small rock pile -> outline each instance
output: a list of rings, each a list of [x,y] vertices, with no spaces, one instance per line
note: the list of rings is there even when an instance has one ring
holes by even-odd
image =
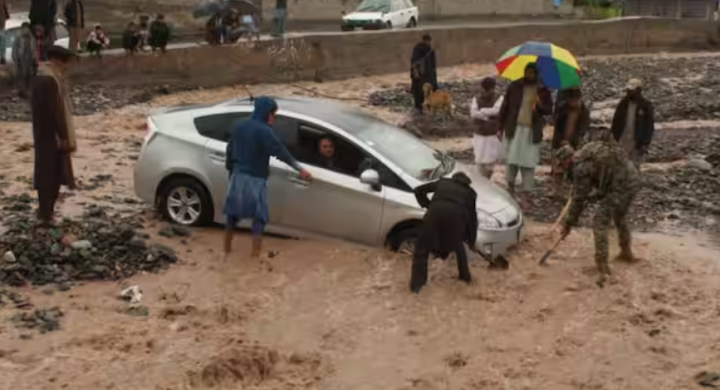
[[[59,319],[65,314],[57,307],[47,309],[38,309],[31,312],[22,312],[13,316],[11,320],[18,328],[37,329],[41,333],[45,333],[61,329]],[[25,339],[29,337],[29,335],[25,335]]]
[[[114,280],[128,277],[140,271],[156,272],[179,260],[171,248],[146,243],[147,236],[138,231],[142,226],[142,220],[136,216],[125,217],[115,214],[108,214],[105,208],[89,207],[82,218],[78,220],[65,219],[51,229],[35,229],[30,212],[30,198],[27,194],[3,199],[4,210],[13,210],[2,217],[7,230],[0,238],[0,253],[4,254],[0,260],[0,284],[19,286],[29,283],[36,285],[56,284],[62,289],[72,285],[73,281],[104,279]]]

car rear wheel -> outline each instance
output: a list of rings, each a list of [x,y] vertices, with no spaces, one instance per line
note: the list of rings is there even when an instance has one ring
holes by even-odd
[[[414,17],[410,19],[407,26],[409,28],[415,28],[417,25],[416,19]]]
[[[209,224],[212,220],[214,212],[214,206],[208,193],[204,186],[198,180],[188,177],[178,177],[166,183],[160,195],[159,204],[159,210],[166,219],[174,223],[187,226],[201,226]]]

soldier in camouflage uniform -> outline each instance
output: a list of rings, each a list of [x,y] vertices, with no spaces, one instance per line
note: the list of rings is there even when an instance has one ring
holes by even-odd
[[[582,212],[589,203],[597,203],[597,209],[593,221],[593,229],[595,244],[595,259],[600,275],[598,283],[602,288],[610,271],[608,260],[608,229],[613,220],[617,230],[621,252],[617,259],[629,262],[635,261],[631,247],[631,234],[627,219],[629,208],[640,187],[639,173],[622,148],[607,133],[601,140],[589,142],[573,156],[573,170],[574,188],[571,204],[567,215],[563,223],[561,235],[565,237],[570,233],[572,226],[576,225]]]

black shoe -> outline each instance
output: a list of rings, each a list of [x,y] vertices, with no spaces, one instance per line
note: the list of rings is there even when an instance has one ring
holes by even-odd
[[[411,292],[416,294],[420,294],[419,293],[423,287],[422,285],[418,286],[413,286],[411,283],[410,288]]]

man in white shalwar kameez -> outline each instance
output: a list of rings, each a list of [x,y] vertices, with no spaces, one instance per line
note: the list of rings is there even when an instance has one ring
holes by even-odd
[[[502,158],[502,154],[501,133],[498,120],[498,116],[503,100],[502,95],[498,100],[495,92],[496,80],[491,77],[487,77],[481,81],[481,89],[480,94],[472,99],[470,113],[476,125],[475,132],[473,136],[473,146],[476,165],[481,175],[489,179],[492,177],[495,163]]]

